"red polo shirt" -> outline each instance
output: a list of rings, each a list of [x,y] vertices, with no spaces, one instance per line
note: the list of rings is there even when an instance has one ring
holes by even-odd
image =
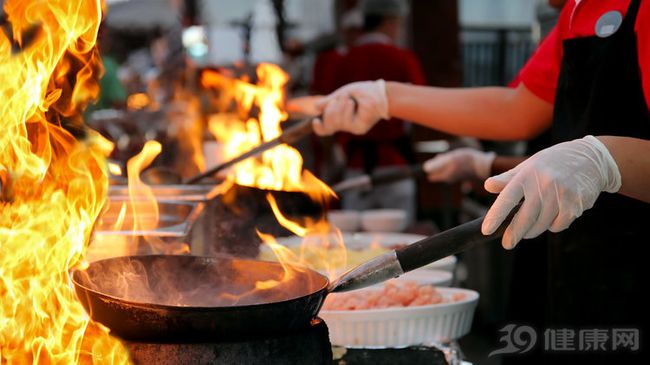
[[[350,48],[348,52],[339,63],[334,84],[339,87],[352,82],[382,79],[389,81],[395,81],[420,85],[425,85],[425,77],[418,59],[413,52],[394,46],[377,34],[372,34],[361,37],[358,44]],[[351,141],[371,141],[378,142],[378,166],[402,165],[407,163],[394,144],[395,139],[406,135],[404,121],[394,118],[387,121],[381,121],[366,134],[361,136],[346,134],[340,134],[336,140],[345,147]],[[363,159],[362,152],[358,150],[353,153],[347,152],[349,166],[359,168],[363,166]]]
[[[321,53],[317,58],[314,64],[312,78],[312,82],[310,89],[311,94],[318,95],[326,95],[336,90],[336,75],[339,64],[344,57],[346,52],[344,49],[333,49]]]
[[[562,11],[557,26],[542,43],[533,56],[527,63],[520,73],[518,78],[530,90],[536,95],[550,103],[554,103],[556,90],[563,54],[562,42],[566,39],[591,36],[595,35],[595,29],[598,19],[604,14],[613,10],[619,11],[622,15],[626,15],[630,0],[569,0]],[[647,104],[650,106],[650,0],[641,1],[635,27],[637,34],[637,43],[642,82]]]

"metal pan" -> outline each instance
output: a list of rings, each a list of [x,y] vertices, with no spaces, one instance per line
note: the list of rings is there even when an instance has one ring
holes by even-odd
[[[260,336],[290,332],[306,328],[321,306],[328,287],[327,278],[313,271],[298,272],[294,278],[272,289],[255,292],[255,282],[282,278],[284,270],[280,264],[267,262],[219,257],[153,255],[112,258],[91,263],[87,269],[74,271],[72,277],[77,295],[84,307],[94,320],[110,328],[112,333],[126,340],[154,342],[180,342]],[[239,301],[220,294],[242,295]]]
[[[113,258],[92,263],[86,269],[73,271],[72,278],[79,299],[92,318],[110,328],[114,334],[127,340],[144,341],[177,341],[245,338],[290,332],[305,328],[318,313],[327,294],[358,289],[381,282],[448,256],[500,237],[515,211],[494,234],[487,236],[481,235],[480,228],[483,217],[380,256],[351,270],[332,283],[324,276],[306,268],[293,272],[293,276],[274,287],[271,280],[281,281],[285,274],[284,268],[278,263],[222,257],[170,256],[145,256]],[[255,288],[261,282],[265,283],[268,289]]]

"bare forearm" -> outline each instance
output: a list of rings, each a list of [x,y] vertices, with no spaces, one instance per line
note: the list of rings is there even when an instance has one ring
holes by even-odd
[[[621,194],[650,203],[650,141],[634,138],[627,137],[599,136],[598,138],[607,148],[617,163],[622,179]]]
[[[425,126],[452,134],[478,137],[482,139],[501,140],[513,140],[528,139],[538,134],[551,124],[552,106],[534,95],[522,85],[516,89],[500,87],[455,89],[428,87],[389,82],[387,86],[390,116],[412,121]]]

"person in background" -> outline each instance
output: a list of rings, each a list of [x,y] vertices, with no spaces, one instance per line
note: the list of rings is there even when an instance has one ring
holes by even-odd
[[[406,1],[397,0],[367,0],[362,2],[363,24],[363,33],[348,51],[340,62],[335,74],[335,86],[339,87],[352,82],[380,79],[418,85],[425,85],[425,78],[417,57],[411,52],[395,45],[400,38],[403,18],[407,13]],[[344,133],[337,136],[336,141],[342,148],[347,159],[346,178],[367,174],[393,167],[414,163],[415,159],[406,123],[400,118],[386,118],[378,123],[366,134],[362,136]],[[415,182],[408,180],[380,187],[368,192],[361,191],[347,192],[341,197],[343,208],[360,210],[386,208],[406,210],[410,222],[414,221],[416,187]]]
[[[326,95],[337,89],[336,78],[337,69],[347,53],[349,48],[353,46],[362,34],[363,20],[363,16],[360,10],[355,8],[348,11],[343,14],[340,21],[340,40],[334,48],[323,51],[317,57],[314,64],[310,93],[314,95]]]
[[[104,73],[99,82],[100,88],[100,93],[97,102],[93,105],[89,106],[87,113],[93,110],[107,109],[112,108],[121,108],[125,107],[127,96],[126,88],[122,84],[118,76],[119,65],[112,53],[111,45],[112,39],[109,29],[104,25],[100,28],[99,39]]]
[[[353,46],[362,33],[363,17],[360,8],[353,8],[343,13],[340,20],[340,35],[339,40],[335,47],[321,52],[317,57],[314,64],[310,89],[310,95],[326,95],[337,89],[336,83],[337,71],[349,48]],[[312,142],[315,164],[314,168],[320,178],[324,181],[332,183],[342,178],[342,166],[344,162],[343,153],[338,145],[334,144],[333,138],[327,138],[312,136]]]
[[[647,335],[650,323],[647,279],[650,275],[647,223],[650,214],[650,0],[573,0],[565,5],[557,25],[522,71],[520,84],[515,88],[496,87],[463,89],[421,87],[377,80],[346,85],[321,101],[324,118],[313,125],[317,134],[326,135],[341,130],[364,135],[379,120],[393,116],[408,119],[445,132],[495,140],[529,139],[552,127],[552,146],[542,150],[506,172],[485,180],[486,191],[499,194],[483,221],[483,234],[493,233],[515,206],[522,204],[502,237],[502,245],[510,250],[523,239],[531,239],[549,230],[549,253],[548,288],[539,288],[539,299],[546,301],[547,327],[573,330],[578,342],[580,330],[601,329],[609,340],[595,352],[576,346],[574,351],[544,353],[549,363],[579,363],[600,364],[647,363]],[[634,346],[620,351],[613,350],[611,336],[622,328],[635,333]]]

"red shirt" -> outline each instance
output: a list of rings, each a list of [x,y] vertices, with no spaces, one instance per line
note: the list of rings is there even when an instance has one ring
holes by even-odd
[[[569,0],[562,11],[557,26],[542,43],[530,60],[526,64],[518,77],[524,85],[536,95],[550,103],[554,103],[556,90],[563,54],[562,41],[566,39],[591,36],[595,35],[595,28],[597,20],[604,14],[613,10],[619,11],[625,17],[631,0]],[[641,3],[635,26],[637,37],[638,61],[640,68],[643,88],[647,104],[650,106],[650,1],[646,0]]]
[[[339,87],[352,82],[382,79],[389,81],[395,81],[420,85],[425,85],[425,77],[419,62],[414,53],[385,42],[373,41],[351,47],[339,64],[336,75],[336,86]],[[393,143],[397,138],[406,136],[404,122],[396,118],[386,121],[381,121],[366,134],[362,136],[343,134],[337,140],[345,146],[351,141],[370,141],[379,142],[378,159],[378,166],[403,165],[407,163]],[[360,151],[353,152],[348,154],[348,165],[358,168],[363,166],[363,157]]]
[[[340,61],[344,58],[345,50],[335,49],[323,52],[319,55],[314,63],[312,79],[312,83],[310,89],[311,94],[318,95],[326,95],[336,90],[337,88],[335,79],[338,66]]]

